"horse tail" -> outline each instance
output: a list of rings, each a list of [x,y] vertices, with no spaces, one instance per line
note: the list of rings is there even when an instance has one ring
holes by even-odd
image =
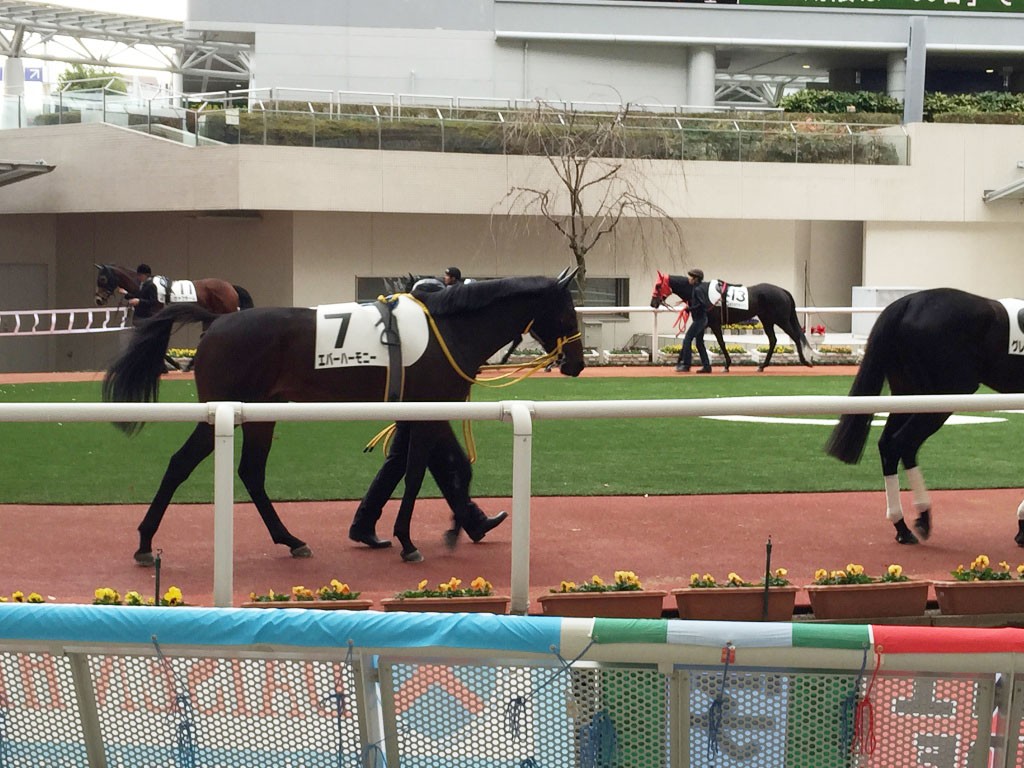
[[[199,322],[210,322],[219,317],[196,304],[182,303],[168,306],[152,317],[140,322],[133,331],[131,340],[128,346],[106,371],[102,386],[102,400],[109,402],[156,402],[159,390],[160,377],[166,372],[165,359],[171,333],[175,325]],[[136,433],[143,427],[144,422],[119,422],[114,425],[130,436]]]
[[[238,296],[239,306],[239,310],[249,309],[254,308],[255,305],[250,293],[244,288],[235,284],[234,287]]]
[[[891,340],[896,328],[903,318],[906,302],[900,302],[895,305],[891,305],[880,314],[869,335],[861,364],[849,392],[849,396],[876,396],[880,394],[886,378],[886,366],[892,355]],[[870,429],[873,414],[843,414],[830,436],[825,448],[826,453],[848,464],[854,464],[859,461]]]

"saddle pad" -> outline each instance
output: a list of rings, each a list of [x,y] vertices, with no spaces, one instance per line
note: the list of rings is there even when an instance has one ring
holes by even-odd
[[[375,303],[342,303],[316,307],[316,335],[314,369],[369,366],[388,367],[390,355],[381,340],[384,328],[380,312]],[[429,338],[429,331],[425,314],[420,305],[408,297],[400,296],[393,310],[401,345],[403,367],[409,367],[424,354]]]
[[[998,300],[1007,311],[1009,331],[1008,355],[1024,355],[1024,300],[1012,298],[1005,298]]]
[[[196,289],[193,282],[186,280],[172,281],[163,276],[154,276],[153,281],[157,290],[157,299],[161,304],[176,303],[194,303],[198,301]]]
[[[716,279],[709,282],[709,298],[713,305],[717,305],[722,299],[722,288],[723,284],[727,286],[725,294],[725,306],[728,308],[741,309],[745,310],[749,309],[749,296],[746,286],[735,284],[726,284],[720,280]]]

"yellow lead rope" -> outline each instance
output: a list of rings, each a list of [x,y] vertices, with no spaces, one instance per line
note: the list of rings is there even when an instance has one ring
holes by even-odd
[[[502,388],[516,384],[557,360],[562,354],[564,345],[580,338],[580,332],[568,337],[560,337],[556,342],[555,349],[536,358],[529,363],[505,365],[483,365],[480,370],[497,370],[513,367],[511,372],[485,379],[469,376],[460,367],[451,353],[427,307],[413,295],[401,294],[417,304],[424,313],[433,334],[452,368],[461,378],[470,383],[493,388]],[[376,434],[364,448],[364,452],[370,452],[382,441],[382,451],[386,454],[397,424],[393,423]],[[471,463],[475,463],[477,453],[470,420],[463,420],[463,430],[467,453]],[[531,319],[522,333],[523,337],[529,332],[534,321]]]

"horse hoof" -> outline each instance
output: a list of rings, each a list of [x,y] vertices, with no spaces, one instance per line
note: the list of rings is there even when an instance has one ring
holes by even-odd
[[[763,372],[765,367],[764,365],[758,365],[757,370],[759,372]]]
[[[894,524],[896,529],[896,541],[900,544],[912,545],[920,543],[918,539],[910,530],[907,526],[904,520],[901,520]]]
[[[291,548],[290,553],[293,558],[300,559],[310,558],[314,555],[308,545],[302,545]]]
[[[155,560],[151,551],[143,551],[139,550],[134,555],[135,564],[141,567],[155,567]]]
[[[930,536],[931,525],[930,516],[930,509],[924,509],[916,519],[914,525],[914,529],[922,540],[927,540]]]
[[[415,563],[422,562],[424,558],[417,548],[409,552],[402,551],[401,557],[404,562]]]

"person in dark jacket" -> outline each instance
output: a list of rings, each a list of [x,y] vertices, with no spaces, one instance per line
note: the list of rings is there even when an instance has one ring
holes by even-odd
[[[136,271],[140,286],[136,292],[126,292],[127,302],[133,309],[133,318],[137,320],[151,317],[163,307],[158,299],[157,287],[153,279],[153,273],[148,264],[142,263],[137,266]]]
[[[449,287],[463,283],[463,279],[461,274],[461,270],[457,267],[451,266],[445,269],[443,277],[444,284]]]
[[[697,372],[703,374],[712,372],[710,361],[704,341],[704,334],[708,324],[708,314],[712,307],[708,292],[708,285],[704,281],[704,272],[698,268],[688,271],[688,281],[692,288],[692,295],[688,305],[690,316],[690,324],[684,336],[676,367],[676,372],[687,372],[691,369],[692,357],[692,344],[696,345],[702,366]]]

